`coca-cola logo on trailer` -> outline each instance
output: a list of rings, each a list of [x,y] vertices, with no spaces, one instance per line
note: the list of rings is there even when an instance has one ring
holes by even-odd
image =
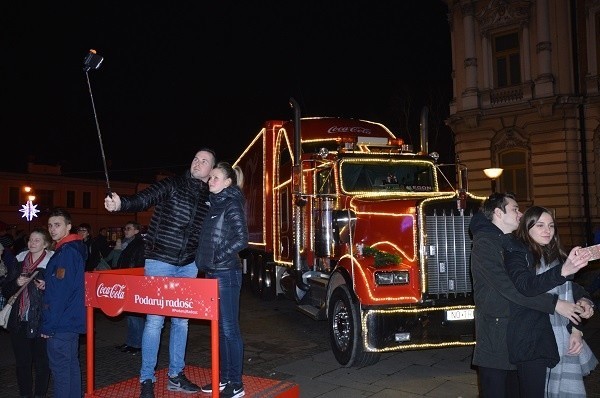
[[[359,126],[333,126],[328,129],[327,134],[349,133],[362,134],[371,135],[373,132],[369,129],[365,127]]]
[[[103,274],[98,277],[95,291],[96,293],[96,298],[100,307],[104,313],[110,316],[117,316],[123,311],[125,303],[125,299],[127,291],[127,287],[123,276],[111,274]]]

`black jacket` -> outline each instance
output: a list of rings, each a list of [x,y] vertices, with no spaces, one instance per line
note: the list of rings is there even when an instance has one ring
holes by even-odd
[[[93,271],[100,261],[100,259],[106,257],[110,254],[111,250],[107,237],[103,235],[99,235],[91,239],[89,246],[86,244],[89,248],[89,253],[88,258],[86,262],[86,271]]]
[[[560,358],[552,326],[548,314],[537,310],[528,308],[517,303],[511,302],[510,307],[510,315],[507,338],[510,361],[515,364],[533,360],[545,360],[547,368],[553,368],[559,362]],[[561,276],[561,264],[553,267],[537,276],[533,256],[526,246],[517,238],[513,237],[506,248],[505,257],[505,265],[510,278],[521,293],[527,296],[536,296],[566,282],[567,278]],[[573,282],[573,290],[575,301],[582,297],[583,289]]]
[[[123,250],[119,256],[115,268],[123,268],[142,267],[145,265],[144,248],[145,244],[144,239],[138,232],[133,238],[127,245]]]
[[[121,212],[136,212],[146,210],[155,205],[155,208],[145,240],[145,258],[157,260],[178,266],[186,265],[193,262],[198,244],[198,238],[202,222],[208,210],[208,185],[203,181],[193,178],[188,169],[182,176],[169,177],[159,181],[134,195],[126,197],[121,197]]]
[[[210,194],[210,209],[203,223],[200,235],[198,248],[195,261],[200,270],[224,270],[236,268],[241,268],[241,261],[239,257],[239,252],[248,246],[248,234],[247,223],[244,208],[244,198],[240,189],[236,186],[229,186],[217,194]]]
[[[473,282],[475,309],[476,343],[473,356],[473,364],[477,366],[508,370],[517,369],[509,360],[507,341],[507,330],[510,311],[510,302],[515,302],[549,314],[554,312],[557,296],[545,293],[535,297],[527,297],[518,292],[515,286],[509,277],[504,264],[504,249],[509,243],[510,235],[506,235],[481,213],[477,213],[473,217],[470,224],[470,230],[473,237],[473,243],[471,255],[471,267]]]
[[[41,320],[41,316],[43,295],[43,291],[37,288],[33,280],[28,283],[26,288],[28,293],[30,302],[27,325],[25,335],[30,338],[38,337]],[[17,280],[22,272],[23,268],[23,261],[19,261],[7,276],[6,284],[2,289],[2,293],[7,300],[20,289]],[[19,312],[21,293],[17,298],[11,310],[7,326],[7,330],[14,333],[18,332],[21,325],[19,317]],[[43,267],[38,267],[36,279],[44,280],[45,267],[52,254],[48,252],[43,262]]]

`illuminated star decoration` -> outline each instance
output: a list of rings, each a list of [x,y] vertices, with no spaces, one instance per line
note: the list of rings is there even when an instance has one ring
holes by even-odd
[[[28,200],[26,204],[22,205],[22,209],[18,210],[23,213],[22,218],[24,217],[28,220],[26,221],[30,221],[34,218],[32,217],[37,217],[37,213],[41,212],[39,211],[41,210],[37,210],[37,204],[34,205],[31,200]]]

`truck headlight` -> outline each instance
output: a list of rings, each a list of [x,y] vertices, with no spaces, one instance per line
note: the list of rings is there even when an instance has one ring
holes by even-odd
[[[376,271],[375,274],[375,283],[378,285],[388,285],[409,284],[409,275],[408,271]]]

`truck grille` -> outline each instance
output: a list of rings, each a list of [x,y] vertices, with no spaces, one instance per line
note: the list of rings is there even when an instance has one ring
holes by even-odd
[[[468,228],[472,215],[460,215],[457,211],[449,210],[434,210],[432,215],[425,216],[426,241],[424,243],[427,278],[427,292],[430,297],[446,298],[471,295],[472,291],[472,284],[470,268],[471,241]]]

